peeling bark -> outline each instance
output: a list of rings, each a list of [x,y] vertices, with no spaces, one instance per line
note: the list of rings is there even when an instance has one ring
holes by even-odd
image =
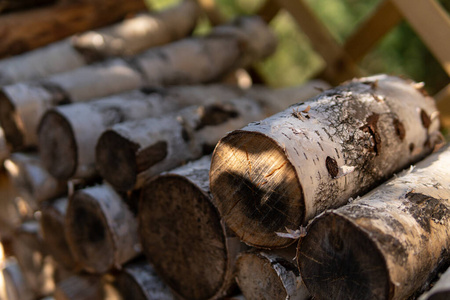
[[[55,285],[53,278],[53,276],[55,269],[55,264],[53,259],[46,250],[39,231],[39,224],[36,222],[26,222],[17,230],[13,242],[13,252],[21,268],[24,278],[35,296],[40,297],[48,295],[53,292]]]
[[[295,260],[295,248],[291,247],[288,251],[282,252],[278,251],[270,252],[261,252],[255,250],[240,254],[236,264],[236,280],[245,298],[249,300],[256,300],[265,299],[270,300],[275,299],[296,300],[310,299],[311,297],[303,283]]]
[[[141,260],[127,264],[123,268],[115,277],[115,285],[123,299],[129,299],[144,300],[148,299],[161,300],[172,300],[176,299],[173,295],[169,288],[157,275],[153,267],[146,262]]]
[[[49,77],[36,82],[21,83],[5,86],[0,93],[0,122],[5,132],[6,139],[15,150],[25,146],[35,146],[38,140],[36,134],[38,122],[46,110],[57,105],[72,102],[81,102],[96,98],[130,90],[144,86],[191,84],[212,81],[236,69],[268,56],[274,51],[276,42],[273,34],[267,25],[258,18],[253,17],[239,19],[232,24],[216,27],[207,37],[186,39],[168,45],[151,49],[126,61],[122,59],[112,59],[99,63]]]
[[[243,129],[231,132],[217,144],[212,160],[211,173],[211,190],[217,203],[218,208],[226,223],[239,237],[249,245],[266,248],[280,248],[292,244],[293,240],[277,236],[275,232],[283,232],[286,228],[294,230],[325,209],[343,206],[349,197],[354,197],[367,191],[399,170],[430,153],[440,138],[438,119],[430,117],[431,124],[427,127],[422,124],[421,111],[437,116],[434,100],[421,94],[411,82],[394,77],[379,75],[353,81],[325,92],[309,101],[293,106],[282,112],[259,122],[251,123]],[[400,121],[405,132],[399,136],[398,125]]]
[[[13,183],[21,196],[28,202],[29,202],[32,208],[37,208],[38,204],[44,201],[54,199],[67,193],[67,181],[58,180],[51,176],[44,168],[40,159],[35,154],[13,153],[9,159],[5,163],[5,168]]]
[[[83,33],[32,51],[0,61],[0,85],[3,86],[23,81],[42,78],[58,73],[70,71],[106,57],[135,55],[148,48],[162,45],[186,36],[194,29],[198,15],[198,5],[192,1],[186,1],[175,7],[158,13],[143,13],[114,25]]]
[[[173,290],[185,299],[218,299],[228,295],[235,285],[234,274],[234,265],[237,255],[241,250],[241,243],[231,232],[227,230],[221,221],[217,210],[212,203],[208,177],[211,156],[205,156],[199,160],[162,174],[148,184],[143,187],[138,211],[140,239],[143,245],[143,251],[158,273]]]
[[[65,228],[65,219],[68,203],[68,197],[60,198],[45,204],[42,206],[41,211],[40,224],[44,241],[56,261],[70,270],[76,270],[76,265],[74,259],[71,253],[67,242]]]
[[[77,263],[85,270],[91,273],[104,273],[114,268],[120,269],[121,265],[135,257],[141,252],[141,247],[138,240],[137,225],[137,221],[119,195],[109,185],[101,185],[76,191],[70,200],[66,215],[66,234],[69,247]]]
[[[450,267],[445,273],[440,276],[440,278],[435,284],[432,289],[427,292],[420,297],[419,300],[442,300],[449,299],[450,297]]]
[[[330,210],[317,217],[307,226],[307,235],[299,241],[297,257],[302,277],[308,289],[316,299],[332,299],[404,299],[426,287],[435,276],[450,265],[450,238],[448,231],[450,224],[450,172],[448,168],[450,161],[450,150],[448,146],[443,151],[437,152],[416,165],[413,170],[408,170],[376,188],[367,194],[336,210]]]
[[[80,275],[82,274],[72,276],[64,280],[57,285],[54,293],[54,300],[95,300],[104,299],[104,295],[102,287],[101,278],[93,275]]]

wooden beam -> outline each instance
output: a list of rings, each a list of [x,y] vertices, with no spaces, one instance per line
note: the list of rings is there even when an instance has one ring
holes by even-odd
[[[389,0],[382,1],[358,28],[354,31],[350,37],[348,37],[343,47],[345,52],[356,62],[361,60],[381,38],[385,35],[402,20],[402,16],[395,5]]]
[[[430,51],[440,63],[445,71],[450,75],[450,17],[438,2],[434,0],[420,0],[414,1],[414,5],[410,0],[391,0],[402,14],[411,26],[420,37]]]

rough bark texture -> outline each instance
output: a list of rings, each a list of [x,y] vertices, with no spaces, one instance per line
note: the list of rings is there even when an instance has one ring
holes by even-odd
[[[35,296],[40,297],[48,295],[53,292],[55,286],[53,278],[55,264],[52,258],[47,252],[43,243],[42,238],[38,230],[39,226],[38,222],[28,222],[21,225],[21,226],[17,231],[13,241],[13,251],[22,271],[24,278]]]
[[[145,300],[149,299],[160,300],[172,300],[176,299],[173,295],[168,286],[159,278],[154,269],[154,268],[145,261],[142,260],[130,263],[124,266],[122,270],[115,276],[115,286],[119,292],[123,299],[128,299]]]
[[[64,280],[57,285],[54,293],[54,300],[95,300],[104,299],[104,295],[101,282],[101,278],[96,276],[90,275],[80,275],[82,274],[72,276]]]
[[[236,280],[243,294],[247,300],[257,300],[261,299],[273,300],[277,299],[290,300],[294,299],[301,300],[309,299],[311,297],[303,283],[295,260],[295,248],[291,247],[287,253],[251,251],[240,254],[236,264]]]
[[[113,0],[99,0],[80,3],[64,4],[23,12],[2,16],[0,23],[0,29],[3,33],[0,49],[0,57],[19,54],[48,44],[76,33],[107,25],[119,20],[129,13],[144,10],[146,7],[144,1],[140,0],[119,1]]]
[[[206,156],[201,159],[161,175],[151,182],[143,187],[138,211],[139,225],[139,232],[144,252],[159,274],[175,292],[185,299],[216,299],[224,297],[232,288],[235,283],[234,278],[234,263],[237,255],[241,249],[241,245],[238,239],[227,231],[221,220],[217,210],[212,203],[208,177],[211,156]]]
[[[1,263],[5,264],[2,266],[1,273],[3,284],[0,290],[3,299],[8,300],[33,300],[34,296],[23,276],[22,272],[17,262],[14,258],[9,258],[5,261]]]
[[[117,124],[102,134],[96,146],[96,160],[101,176],[119,190],[127,190],[138,188],[160,173],[181,165],[185,161],[196,159],[210,152],[219,139],[227,132],[240,127],[252,120],[260,118],[263,114],[262,109],[254,102],[242,98],[209,105],[188,107],[178,112],[158,118],[153,118]]]
[[[66,231],[68,243],[72,253],[77,263],[85,270],[92,273],[104,273],[114,268],[119,268],[126,262],[138,255],[141,251],[141,247],[138,240],[137,225],[137,221],[119,195],[109,185],[101,185],[94,187],[88,188],[76,191],[70,200],[66,215]]]
[[[22,198],[23,197],[28,203],[36,203],[31,206],[36,208],[38,203],[48,200],[54,199],[67,193],[67,181],[58,180],[53,177],[45,170],[39,157],[35,154],[13,153],[7,161],[5,161],[5,168],[13,183]]]
[[[147,13],[142,13],[135,17],[128,19],[117,24],[80,34],[32,51],[0,61],[0,85],[6,85],[22,81],[40,78],[67,71],[72,70],[106,57],[117,56],[134,55],[148,48],[161,45],[181,38],[189,34],[194,28],[198,14],[198,8],[194,1],[186,1],[171,9],[158,13],[151,14]]]
[[[38,133],[40,154],[47,169],[54,176],[60,178],[82,178],[91,177],[97,174],[95,167],[95,144],[102,133],[113,125],[128,121],[161,116],[190,105],[220,102],[225,100],[239,97],[243,92],[235,87],[216,85],[209,86],[186,86],[163,89],[147,89],[137,90],[85,103],[78,103],[56,107],[45,114],[40,124]]]
[[[418,290],[427,286],[436,274],[450,265],[450,237],[449,233],[450,219],[450,171],[448,167],[450,160],[450,148],[446,147],[445,151],[436,153],[416,165],[413,170],[406,171],[390,181],[381,185],[364,196],[351,202],[347,205],[338,209],[328,211],[316,218],[307,228],[307,234],[299,243],[297,257],[302,277],[308,289],[315,298],[322,299],[405,299]]]
[[[70,270],[76,270],[76,265],[67,243],[65,225],[65,219],[68,203],[67,196],[44,204],[41,209],[41,216],[39,220],[44,240],[50,252],[56,261]]]
[[[184,37],[188,35],[193,31],[200,13],[200,9],[195,1],[184,0],[178,5],[161,12],[153,13],[142,13],[134,17],[112,26],[90,32],[74,37],[73,44],[76,49],[90,57],[101,58],[115,56],[128,56],[137,54],[149,48],[166,44]]]
[[[187,39],[166,46],[152,49],[127,61],[120,59],[111,59],[104,62],[46,78],[38,82],[21,83],[5,86],[0,93],[0,122],[5,132],[6,140],[16,149],[26,146],[36,145],[37,141],[36,133],[38,122],[46,110],[56,105],[71,102],[80,102],[121,92],[147,85],[190,84],[211,81],[235,69],[265,57],[273,52],[276,41],[268,26],[255,16],[236,20],[233,24],[216,27],[208,37]]]
[[[292,106],[287,110],[259,122],[254,122],[242,129],[230,133],[219,142],[213,155],[210,178],[212,192],[220,212],[226,223],[242,240],[251,245],[266,248],[285,247],[293,243],[292,239],[277,236],[275,232],[284,232],[286,228],[294,230],[322,211],[345,204],[348,198],[363,193],[394,173],[431,152],[440,137],[438,115],[433,99],[422,94],[412,82],[389,76],[379,75],[353,81],[328,91],[304,103]]]
[[[436,282],[432,289],[424,294],[418,299],[421,300],[443,300],[450,299],[450,268],[448,268],[446,272],[440,276],[440,278],[438,282]]]

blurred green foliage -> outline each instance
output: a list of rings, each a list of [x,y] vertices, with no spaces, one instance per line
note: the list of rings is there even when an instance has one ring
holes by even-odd
[[[368,74],[386,73],[405,76],[415,80],[425,82],[428,90],[432,95],[449,83],[450,79],[442,68],[415,33],[406,22],[402,22],[381,40],[378,44],[360,63],[361,68]],[[325,66],[322,58],[314,52],[307,37],[299,29],[294,21],[287,12],[281,11],[270,24],[279,38],[279,45],[276,53],[256,66],[271,86],[278,87],[299,84],[317,74]],[[314,11],[338,42],[342,43],[375,7],[381,0],[304,0]],[[227,18],[243,15],[254,14],[265,0],[215,0],[216,5]],[[174,4],[178,0],[148,0],[153,8],[158,9]],[[204,19],[195,33],[204,34],[210,27]],[[450,0],[440,0],[441,5],[449,12]]]

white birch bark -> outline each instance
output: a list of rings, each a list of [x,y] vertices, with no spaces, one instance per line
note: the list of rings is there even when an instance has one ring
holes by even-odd
[[[336,210],[330,210],[319,216],[308,225],[306,235],[299,243],[297,257],[301,274],[308,289],[316,298],[353,299],[375,298],[380,299],[405,299],[428,285],[438,271],[450,263],[449,255],[450,243],[449,229],[450,223],[450,171],[448,167],[450,160],[450,150],[447,145],[444,150],[432,155],[408,170],[376,188],[367,194]]]
[[[245,298],[249,300],[265,299],[304,300],[312,298],[302,281],[295,259],[295,249],[291,249],[290,254],[264,251],[264,252],[254,250],[243,253],[239,255],[236,265],[236,280]]]
[[[216,209],[211,200],[212,195],[209,190],[209,169],[211,157],[207,156],[168,172],[163,173],[142,188],[138,212],[140,238],[142,243],[144,253],[163,280],[168,283],[174,291],[184,299],[220,299],[227,295],[235,287],[234,272],[234,267],[237,255],[241,252],[242,246],[238,239],[224,226]]]
[[[7,85],[28,80],[37,79],[72,70],[106,57],[135,55],[149,48],[162,45],[181,38],[188,35],[194,29],[199,12],[197,4],[193,1],[183,1],[181,4],[161,12],[153,13],[141,13],[136,16],[113,25],[79,34],[23,54],[0,60],[0,86]]]
[[[450,268],[441,275],[439,279],[431,289],[420,297],[419,300],[430,300],[449,299],[450,297]]]
[[[137,221],[120,196],[108,185],[101,185],[76,191],[70,200],[66,215],[66,233],[69,247],[77,263],[85,270],[91,273],[104,273],[114,268],[120,269],[123,264],[135,257],[141,252],[141,247],[138,239],[137,226]]]
[[[253,122],[242,129],[230,133],[218,143],[213,156],[211,170],[211,189],[220,212],[228,226],[249,245],[267,248],[287,247],[293,240],[276,235],[276,232],[283,232],[287,229],[294,230],[322,211],[345,204],[348,198],[361,194],[399,170],[429,154],[440,139],[438,113],[433,99],[422,94],[414,83],[394,77],[380,75],[356,80],[325,92],[309,101],[292,106],[288,109],[259,122]]]
[[[129,299],[144,300],[148,299],[161,300],[172,300],[176,299],[169,288],[158,276],[152,266],[145,261],[141,260],[124,265],[123,269],[116,275],[115,281],[115,285],[123,299]]]
[[[96,146],[96,158],[97,166],[102,177],[117,189],[123,191],[138,188],[158,174],[176,167],[189,160],[194,160],[211,151],[218,140],[227,132],[233,129],[238,128],[252,120],[260,118],[263,114],[261,107],[254,102],[243,98],[204,106],[191,106],[164,117],[139,120],[117,124],[102,134]]]

